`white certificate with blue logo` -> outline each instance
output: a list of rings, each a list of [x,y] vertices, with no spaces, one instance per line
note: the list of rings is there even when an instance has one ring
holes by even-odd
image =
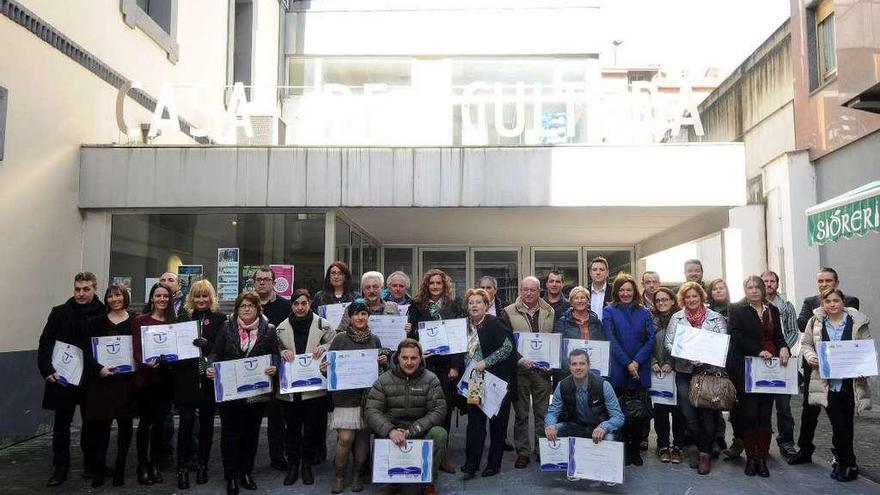
[[[399,447],[389,440],[376,438],[374,442],[373,455],[373,483],[432,483],[432,476],[433,440],[407,440],[403,447]]]
[[[593,341],[581,339],[564,339],[564,361],[568,363],[568,356],[571,351],[575,349],[583,349],[589,357],[591,372],[603,376],[610,376],[610,344],[606,341]]]
[[[290,363],[282,359],[279,371],[280,392],[285,394],[290,393],[296,393],[323,390],[327,388],[326,380],[320,370],[320,359],[314,359],[310,353],[296,355]]]
[[[58,376],[58,383],[64,386],[78,386],[81,381],[84,366],[82,350],[78,347],[61,341],[56,341],[53,350],[51,362],[54,369]]]
[[[818,341],[816,348],[818,356],[820,376],[824,379],[841,379],[874,376],[878,375],[878,367],[875,343],[871,338],[863,340],[835,341]]]
[[[679,324],[675,329],[675,335],[671,351],[671,355],[676,358],[699,362],[725,368],[730,338],[728,334],[714,332]]]
[[[651,386],[649,390],[649,394],[654,405],[666,405],[673,406],[677,405],[677,388],[675,382],[675,372],[663,373],[651,373]]]
[[[336,330],[339,326],[344,315],[347,307],[350,303],[339,303],[337,304],[323,305],[318,307],[318,315],[328,320],[331,329]]]
[[[559,369],[561,365],[560,360],[561,334],[544,333],[515,332],[514,335],[518,351],[522,357],[529,359],[535,363],[536,367],[546,370],[551,369]]]
[[[418,333],[420,342],[423,348],[424,356],[457,354],[467,352],[467,320],[463,318],[459,319],[440,320],[419,322]]]
[[[745,359],[744,388],[746,393],[783,394],[798,395],[798,373],[796,361],[791,359],[786,366],[782,366],[779,358],[765,359],[748,355]]]
[[[604,440],[595,444],[592,439],[586,438],[569,437],[569,460],[567,472],[569,478],[593,480],[621,484],[624,480],[624,451],[622,442]]]
[[[368,322],[368,326],[372,334],[379,338],[383,347],[391,349],[396,349],[399,343],[406,338],[406,333],[405,326],[408,321],[407,316],[403,315],[370,315]]]
[[[540,470],[547,472],[560,471],[567,472],[569,456],[569,437],[558,437],[556,441],[551,441],[545,438],[539,438]]]
[[[328,363],[327,372],[327,387],[329,391],[370,388],[378,378],[378,349],[364,349],[362,350],[338,351],[328,351],[327,356]]]
[[[197,358],[201,355],[199,348],[193,345],[193,341],[198,337],[198,323],[193,321],[164,325],[142,326],[141,339],[142,345],[143,363],[148,363],[162,356],[168,361],[178,361]]]
[[[213,363],[214,377],[215,401],[220,402],[248,398],[272,392],[271,378],[265,374],[265,369],[272,365],[270,354],[233,360],[223,361]]]
[[[121,335],[117,336],[92,337],[91,341],[93,354],[97,362],[102,366],[108,368],[114,373],[130,373],[134,372],[134,361],[132,347],[132,337],[128,335]]]

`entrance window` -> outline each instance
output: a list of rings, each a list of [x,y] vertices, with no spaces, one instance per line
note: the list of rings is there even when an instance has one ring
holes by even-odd
[[[335,226],[336,251],[335,255],[335,259],[345,262],[351,269],[350,248],[351,227],[345,222],[337,219]]]
[[[519,279],[519,254],[517,250],[473,250],[474,282],[475,286],[481,277],[489,275],[496,278],[498,285],[498,297],[510,304],[516,299]]]
[[[456,295],[460,297],[464,295],[468,287],[467,276],[467,249],[421,249],[421,265],[424,272],[434,268],[440,269],[451,277],[454,287]],[[421,281],[421,276],[413,278],[413,284],[417,289],[418,285]]]
[[[564,277],[564,286],[563,291],[566,297],[571,289],[580,283],[580,270],[579,249],[562,249],[558,250],[552,249],[535,249],[533,253],[534,257],[533,266],[534,275],[540,279],[542,288],[545,287],[546,282],[549,272],[556,270],[562,272]]]
[[[632,268],[632,252],[629,250],[597,250],[587,249],[584,256],[586,277],[589,278],[589,264],[591,260],[598,256],[605,258],[608,262],[609,266],[608,277],[608,281],[612,283],[617,274],[621,272],[627,273],[634,275]],[[587,283],[592,282],[588,280]]]
[[[360,276],[364,273],[361,255],[362,254],[361,243],[362,238],[357,232],[351,232],[351,264],[349,265],[353,276],[353,281],[358,290],[360,290]]]
[[[413,249],[408,247],[404,248],[392,248],[386,247],[384,250],[384,274],[386,278],[392,273],[396,271],[401,271],[407,274],[411,279],[413,287],[411,290],[415,290],[417,282],[421,275],[413,272]]]

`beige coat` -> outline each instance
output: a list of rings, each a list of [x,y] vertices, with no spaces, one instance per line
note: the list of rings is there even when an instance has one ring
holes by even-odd
[[[314,313],[308,335],[305,353],[311,353],[319,346],[323,346],[325,351],[337,333],[330,328],[330,322]],[[279,352],[286,350],[290,350],[295,352],[295,343],[292,326],[286,317],[279,325],[276,330],[278,340]],[[319,391],[303,392],[302,395],[303,400],[324,396],[328,392],[325,390],[317,390]],[[282,394],[280,391],[275,394],[278,399],[290,402],[294,400],[294,394]]]
[[[817,358],[816,343],[822,340],[822,330],[825,314],[821,307],[814,310],[814,316],[810,318],[801,341],[801,352],[805,359]],[[808,401],[812,405],[817,405],[827,407],[828,403],[827,395],[829,388],[827,380],[821,379],[818,368],[813,368],[811,372]],[[871,409],[870,391],[866,378],[854,378],[853,386],[856,414],[860,415],[863,411]],[[869,331],[869,320],[867,316],[855,309],[847,307],[843,310],[852,318],[853,326],[853,340],[868,340],[872,338]]]
[[[528,320],[528,312],[525,305],[519,296],[514,304],[508,305],[504,310],[511,327],[514,332],[533,332]],[[553,308],[540,297],[538,300],[539,313],[538,318],[538,333],[553,333],[555,313]]]

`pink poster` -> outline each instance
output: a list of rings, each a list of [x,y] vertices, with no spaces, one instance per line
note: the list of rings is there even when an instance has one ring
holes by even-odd
[[[273,271],[275,275],[275,291],[279,296],[290,298],[293,292],[294,274],[294,265],[287,265],[273,264],[269,266]]]

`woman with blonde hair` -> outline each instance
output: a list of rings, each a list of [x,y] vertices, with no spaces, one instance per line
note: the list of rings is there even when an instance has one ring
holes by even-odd
[[[202,279],[193,283],[185,299],[184,306],[187,315],[182,321],[196,321],[199,337],[192,343],[201,349],[201,356],[197,359],[171,363],[173,399],[178,411],[180,420],[177,438],[177,485],[180,490],[190,488],[189,473],[189,465],[194,459],[196,467],[196,484],[207,484],[207,467],[212,446],[215,406],[213,384],[205,375],[207,364],[205,355],[212,348],[221,325],[227,320],[227,316],[217,311],[219,304],[216,292],[210,281]],[[198,410],[198,437],[197,452],[193,460],[193,432],[196,425],[196,410]]]

